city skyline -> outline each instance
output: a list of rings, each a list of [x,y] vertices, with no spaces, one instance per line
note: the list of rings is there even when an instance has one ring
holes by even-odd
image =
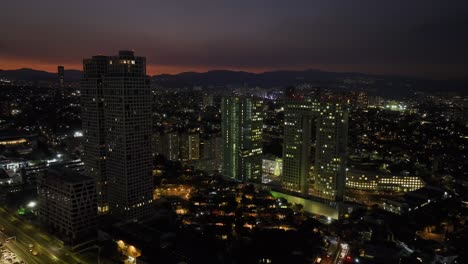
[[[140,0],[89,1],[27,0],[3,2],[0,20],[0,180],[0,264],[100,263],[231,264],[363,264],[468,263],[468,151],[468,68],[467,1],[405,0],[381,1],[310,0],[166,1]]]
[[[129,49],[148,56],[148,74],[173,73],[221,69],[257,72],[287,69],[295,70],[312,69],[343,72],[359,72],[375,74],[414,76],[436,79],[468,77],[466,63],[468,56],[465,47],[468,41],[462,26],[467,19],[461,15],[466,12],[468,5],[462,1],[453,1],[449,4],[435,1],[392,1],[377,4],[373,1],[362,1],[359,5],[340,1],[301,1],[290,4],[274,1],[219,3],[209,1],[173,3],[155,3],[143,0],[139,5],[130,5],[124,2],[94,3],[91,10],[89,2],[64,3],[53,1],[42,2],[6,3],[0,23],[11,26],[1,28],[0,33],[4,36],[0,42],[0,69],[32,68],[54,72],[57,65],[63,65],[68,69],[80,69],[81,58],[101,53],[106,54],[123,49]]]

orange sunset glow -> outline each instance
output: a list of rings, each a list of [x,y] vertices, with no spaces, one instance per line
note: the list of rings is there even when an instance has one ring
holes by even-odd
[[[12,70],[24,68],[29,68],[37,70],[41,70],[49,72],[57,72],[57,65],[62,65],[67,69],[71,69],[82,70],[83,67],[81,63],[56,63],[46,62],[39,60],[0,60],[0,69],[5,70]],[[198,66],[194,67],[188,66],[160,65],[156,64],[151,64],[151,61],[147,66],[147,75],[168,74],[175,74],[183,72],[204,72],[208,71],[213,70],[213,67]],[[258,73],[270,70],[261,68],[260,69],[254,68],[242,69],[230,67],[226,67],[222,69],[228,70],[241,71],[247,71],[251,72]]]

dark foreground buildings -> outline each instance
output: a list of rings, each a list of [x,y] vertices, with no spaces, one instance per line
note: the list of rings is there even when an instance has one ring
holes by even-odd
[[[85,176],[62,166],[56,166],[45,171],[42,176],[38,178],[38,215],[40,220],[47,225],[52,233],[56,234],[66,243],[70,245],[74,245],[97,238],[97,227],[96,194],[95,181],[92,177]]]

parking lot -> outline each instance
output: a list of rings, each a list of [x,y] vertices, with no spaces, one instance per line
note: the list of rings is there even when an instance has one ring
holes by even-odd
[[[17,256],[2,244],[0,244],[0,264],[16,264],[25,263],[21,261],[20,261]]]

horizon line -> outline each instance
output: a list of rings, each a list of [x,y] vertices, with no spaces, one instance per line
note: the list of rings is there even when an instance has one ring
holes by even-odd
[[[443,81],[468,81],[468,78],[459,77],[457,78],[430,78],[430,77],[411,75],[395,74],[370,73],[355,71],[334,71],[318,69],[310,68],[303,69],[278,69],[255,71],[250,71],[235,69],[218,69],[202,70],[198,71],[196,70],[182,71],[175,73],[168,73],[146,74],[151,77],[161,75],[177,75],[185,73],[197,73],[202,74],[215,71],[222,71],[244,73],[257,74],[261,74],[275,72],[283,72],[287,71],[291,72],[295,72],[314,71],[326,73],[356,74],[381,77],[405,78],[409,78],[422,80]],[[27,70],[31,70],[45,72],[51,74],[55,74],[58,72],[55,72],[43,69],[39,69],[24,67],[20,68],[12,69],[0,69],[0,71],[8,71]],[[78,71],[82,72],[84,71],[74,68],[65,69],[65,71]],[[56,66],[62,66],[61,64]]]

